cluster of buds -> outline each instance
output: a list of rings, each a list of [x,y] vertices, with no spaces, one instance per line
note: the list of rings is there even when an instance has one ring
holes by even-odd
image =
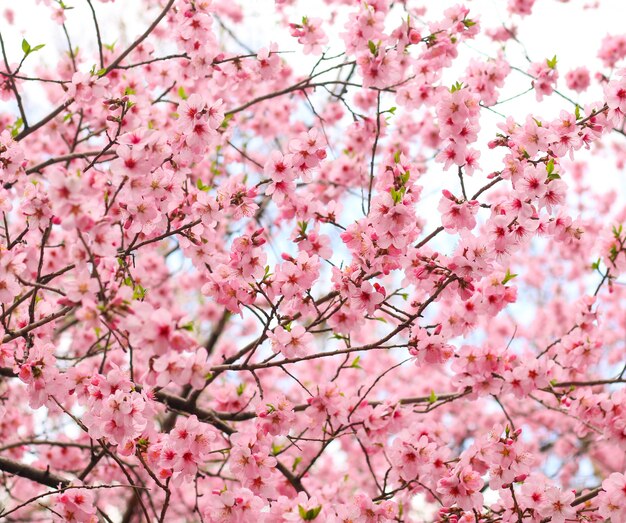
[[[107,99],[103,101],[103,105],[107,108],[108,111],[116,111],[121,109],[121,116],[108,115],[106,119],[108,121],[117,123],[121,123],[124,115],[127,110],[132,106],[130,101],[129,96],[126,95],[120,98],[113,98]]]

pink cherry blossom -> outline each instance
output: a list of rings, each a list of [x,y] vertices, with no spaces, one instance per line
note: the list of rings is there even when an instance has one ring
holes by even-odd
[[[0,74],[0,469],[4,483],[0,518],[9,521],[147,521],[384,523],[407,521],[526,523],[625,520],[626,375],[626,206],[622,181],[626,157],[623,126],[626,113],[626,37],[602,32],[615,14],[601,2],[507,0],[497,22],[480,2],[432,2],[276,0],[260,8],[238,0],[91,1],[73,11],[61,2],[23,0],[5,11]],[[26,22],[35,18],[43,39]]]

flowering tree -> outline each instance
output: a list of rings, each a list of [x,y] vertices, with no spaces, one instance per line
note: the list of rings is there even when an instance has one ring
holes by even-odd
[[[585,66],[564,72],[553,54],[516,63],[509,54],[523,48],[515,26],[532,22],[533,0],[509,0],[510,19],[501,26],[483,26],[480,15],[463,6],[422,8],[410,0],[276,1],[273,14],[285,43],[246,48],[247,5],[226,0],[145,0],[146,22],[139,36],[107,42],[103,31],[119,22],[101,15],[108,3],[86,0],[89,15],[81,29],[64,23],[70,6],[59,0],[44,0],[36,15],[53,19],[66,47],[54,64],[37,60],[43,45],[26,32],[20,48],[8,42],[13,13],[5,12],[0,71],[0,306],[0,515],[4,521],[241,522],[255,521],[381,522],[385,521],[502,522],[626,521],[626,289],[619,277],[626,271],[626,203],[620,190],[602,190],[600,175],[625,163],[626,78],[618,66],[626,56],[626,36],[608,36],[598,43],[603,68],[593,76]],[[70,36],[79,29],[92,35],[89,46],[75,47]],[[509,109],[522,101],[525,117],[512,117]],[[324,6],[319,19],[306,11]]]

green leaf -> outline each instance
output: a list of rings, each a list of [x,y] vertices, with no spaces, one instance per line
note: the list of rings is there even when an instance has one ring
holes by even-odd
[[[230,121],[233,117],[234,115],[231,113],[225,115],[224,119],[220,125],[220,128],[227,129],[228,125]]]
[[[196,183],[197,188],[202,191],[205,192],[209,191],[210,190],[210,186],[203,183],[201,179],[198,179]]]
[[[431,34],[426,37],[427,46],[428,44],[429,48],[431,46],[437,41],[437,35],[435,34]]]
[[[463,19],[463,23],[466,28],[472,27],[473,26],[477,23],[470,19],[465,19],[464,21]]]
[[[547,163],[546,165],[546,169],[548,174],[548,180],[553,181],[551,180],[559,179],[561,178],[559,174],[554,172],[555,164],[554,159],[550,159]]]
[[[403,187],[398,190],[397,190],[393,188],[389,191],[392,197],[394,202],[397,204],[401,202],[406,191],[406,188]]]
[[[372,41],[370,41],[372,40],[368,41],[368,47],[371,53],[376,56],[378,52],[378,48],[376,44]]]
[[[178,94],[181,99],[186,100],[188,97],[183,86],[180,86],[178,90]]]
[[[396,164],[401,162],[400,161],[401,152],[399,150],[395,152],[394,157],[394,161]]]
[[[241,396],[245,390],[246,384],[242,382],[242,383],[239,384],[236,390],[238,396]]]
[[[31,46],[30,45],[25,38],[24,40],[23,38],[21,46],[24,53],[27,55],[29,54],[31,50]]]
[[[23,125],[23,121],[22,118],[17,118],[17,119],[14,124],[10,128],[11,135],[14,139],[19,133],[20,129]]]
[[[45,44],[39,44],[32,48],[31,47],[30,53],[35,52],[45,47]]]
[[[512,274],[508,268],[507,271],[503,280],[502,281],[502,285],[505,285],[511,280],[517,276],[517,274]]]
[[[360,357],[361,356],[356,356],[352,363],[351,362],[350,368],[354,368],[361,369],[363,368],[359,365]]]
[[[575,108],[575,116],[576,120],[582,119],[581,118],[581,109],[579,105],[577,104]]]
[[[302,458],[301,456],[297,456],[294,460],[294,461],[291,469],[294,473],[298,465],[302,460]]]
[[[131,87],[126,87],[124,93],[126,95],[135,95],[136,93],[135,89],[134,89]]]
[[[136,299],[141,299],[145,298],[147,290],[140,285],[136,285],[133,290],[133,298]]]
[[[193,331],[194,327],[194,325],[192,321],[181,326],[181,329],[191,332]]]
[[[298,507],[300,516],[303,520],[308,521],[314,520],[318,516],[322,509],[321,505],[317,507],[307,510],[299,504]]]
[[[450,91],[452,93],[453,93],[462,89],[463,87],[463,83],[457,81],[456,83],[451,86]]]
[[[623,230],[623,225],[621,224],[618,226],[613,226],[612,230],[613,234],[616,239],[619,239]]]
[[[438,398],[433,389],[431,392],[428,400],[429,404],[434,404],[437,400]]]
[[[591,268],[594,270],[599,270],[600,264],[602,259],[598,258],[599,259],[591,264]]]
[[[546,60],[547,64],[550,69],[555,69],[557,64],[557,58],[555,54],[554,57],[552,59],[548,59]]]

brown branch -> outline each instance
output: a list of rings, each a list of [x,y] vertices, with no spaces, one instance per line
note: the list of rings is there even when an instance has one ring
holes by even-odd
[[[16,136],[15,140],[20,141],[29,135],[45,125],[57,116],[74,102],[74,98],[70,98],[53,110],[46,116],[34,124],[27,128],[25,128]]]
[[[54,164],[72,160],[77,159],[86,159],[89,157],[101,155],[101,151],[86,151],[84,152],[77,152],[59,156],[53,157],[30,168],[25,171],[27,175],[40,171],[46,167]],[[106,154],[117,156],[114,152],[110,152]],[[109,161],[114,158],[109,158],[103,161]]]
[[[87,0],[87,2],[91,11],[95,27],[97,40],[99,57],[100,63],[100,68],[103,69],[104,65],[103,48],[100,30],[97,18],[96,13],[91,0]]]
[[[43,318],[36,322],[31,323],[25,327],[17,331],[13,331],[3,337],[2,343],[6,343],[12,340],[25,335],[31,331],[65,315],[74,308],[70,306],[66,306],[61,309],[55,313],[49,315]]]
[[[47,486],[52,488],[65,487],[70,486],[70,481],[49,471],[49,469],[43,470],[6,458],[0,456],[0,470]]]
[[[156,27],[165,16],[173,5],[176,0],[169,0],[168,2],[161,12],[144,33],[140,36],[106,68],[104,75],[106,75],[118,66],[128,55],[152,33]]]

